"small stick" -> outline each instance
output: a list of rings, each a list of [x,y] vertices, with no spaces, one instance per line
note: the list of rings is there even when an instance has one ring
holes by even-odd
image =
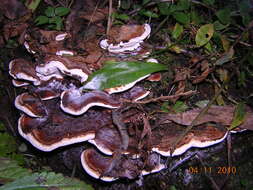
[[[190,90],[190,91],[185,92],[174,95],[166,96],[162,96],[155,98],[147,99],[149,100],[137,101],[133,102],[125,99],[123,101],[132,103],[141,104],[145,104],[153,102],[162,101],[172,100],[176,98],[178,98],[182,96],[187,96],[191,95],[196,94],[196,91],[194,91]]]
[[[108,15],[109,13],[107,23],[107,28],[106,35],[110,35],[109,34],[112,23],[112,0],[109,0],[109,11]]]

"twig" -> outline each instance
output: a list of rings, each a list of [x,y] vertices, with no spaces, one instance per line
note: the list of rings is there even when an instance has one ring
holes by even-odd
[[[108,14],[107,27],[106,34],[109,35],[110,30],[112,23],[112,0],[109,0],[109,14],[108,12],[109,16]]]
[[[185,136],[196,124],[199,120],[208,110],[215,101],[222,91],[224,84],[224,82],[221,88],[220,88],[212,99],[201,111],[194,119],[191,123],[191,125],[187,127],[185,131],[172,143],[172,147],[171,152],[170,154],[172,155],[174,151],[176,146]]]
[[[167,96],[162,96],[155,98],[147,99],[149,100],[137,101],[133,102],[125,99],[122,100],[125,102],[127,102],[139,104],[145,104],[153,102],[162,101],[172,100],[176,98],[178,98],[182,96],[189,96],[197,93],[196,92],[196,91],[189,90],[191,91],[184,92],[179,94]]]
[[[151,37],[152,36],[158,32],[166,22],[169,18],[169,16],[166,16],[164,20],[161,22],[159,24],[155,30],[153,30],[155,31],[151,33]]]

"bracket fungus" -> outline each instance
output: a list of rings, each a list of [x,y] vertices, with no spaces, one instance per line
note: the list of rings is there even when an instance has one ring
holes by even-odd
[[[106,49],[110,52],[113,53],[124,53],[130,51],[138,50],[141,44],[145,39],[149,37],[151,30],[151,28],[149,24],[145,24],[143,25],[125,25],[118,28],[113,28],[110,32],[109,37],[113,38],[111,39],[113,40],[106,39],[101,41],[100,44],[101,48]]]
[[[85,171],[92,177],[106,181],[112,181],[123,177],[131,179],[159,171],[167,167],[161,162],[160,156],[171,156],[171,150],[172,142],[182,130],[183,126],[173,127],[169,130],[163,127],[146,129],[142,111],[136,110],[122,113],[123,124],[127,126],[126,135],[130,135],[126,149],[122,150],[122,135],[112,116],[112,109],[123,107],[125,99],[135,102],[145,97],[151,92],[140,86],[135,86],[136,83],[150,76],[150,71],[135,80],[123,85],[105,88],[99,91],[96,82],[89,84],[91,88],[84,88],[83,83],[87,81],[89,75],[101,67],[101,63],[109,57],[104,57],[99,45],[113,55],[126,54],[134,51],[138,53],[143,50],[141,45],[145,39],[149,37],[152,28],[147,24],[142,25],[129,25],[112,28],[108,38],[98,43],[95,50],[90,47],[92,42],[87,42],[85,52],[89,54],[85,58],[85,54],[77,55],[75,51],[65,46],[71,37],[68,33],[38,30],[25,35],[25,46],[28,51],[33,54],[37,53],[39,58],[33,63],[24,59],[15,59],[9,63],[9,73],[12,77],[14,86],[23,88],[27,91],[16,97],[15,105],[22,113],[18,121],[18,130],[21,136],[31,143],[37,149],[48,152],[64,146],[87,141],[96,149],[87,149],[83,151],[80,160]],[[172,156],[180,155],[192,147],[206,147],[220,142],[227,136],[227,131],[202,124],[191,131],[177,146]],[[157,81],[161,79],[161,73],[156,73],[149,78],[150,81]],[[114,156],[120,151],[120,156],[115,160]],[[147,62],[158,62],[152,59]],[[63,56],[67,54],[72,56]]]

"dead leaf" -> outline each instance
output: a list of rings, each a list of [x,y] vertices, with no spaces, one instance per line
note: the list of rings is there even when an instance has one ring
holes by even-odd
[[[21,23],[13,21],[11,22],[10,22],[4,25],[3,30],[3,34],[6,41],[10,38],[18,36],[24,33],[28,27],[28,24],[26,23]]]
[[[126,42],[133,38],[140,36],[144,33],[144,25],[124,25],[120,27],[118,26],[112,27],[109,34],[109,38],[111,43],[117,42],[116,43],[122,42],[120,41]]]
[[[202,73],[200,75],[193,77],[192,78],[192,83],[195,84],[199,83],[205,80],[209,74],[214,70],[210,68],[207,60],[203,60],[200,65],[200,69]]]
[[[25,6],[18,0],[2,0],[1,3],[0,9],[7,18],[12,20],[15,19],[16,19],[23,16],[27,13],[27,10]]]
[[[103,9],[101,8],[95,9],[91,11],[81,13],[79,17],[89,21],[89,22],[93,23],[102,21],[107,18],[108,12],[109,12],[108,7],[104,8]]]
[[[235,108],[235,106],[211,106],[205,114],[197,121],[196,125],[198,125],[209,122],[213,122],[221,124],[226,126],[230,126],[233,119],[234,112]],[[161,120],[162,123],[166,123],[168,121],[172,121],[179,124],[189,126],[195,118],[201,111],[201,109],[197,108],[186,112],[175,114],[165,114],[162,116],[160,116]],[[253,120],[253,113],[252,111],[248,106],[246,110],[247,113],[245,117],[246,117],[244,123],[239,126],[241,128],[246,129],[253,130],[253,124],[252,126]]]

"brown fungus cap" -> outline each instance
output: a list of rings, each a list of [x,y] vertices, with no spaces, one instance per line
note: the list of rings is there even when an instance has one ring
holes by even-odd
[[[113,157],[104,156],[93,149],[86,149],[81,155],[81,163],[84,169],[88,174],[97,179],[100,179],[108,182],[113,181],[119,178],[124,178],[133,179],[141,175],[145,175],[150,173],[157,172],[166,167],[164,165],[160,163],[160,159],[159,155],[155,156],[154,157],[151,153],[152,158],[148,158],[146,159],[150,161],[144,163],[141,158],[134,159],[129,156],[125,155],[121,156],[120,160],[119,161],[115,163],[114,167],[108,172],[104,174],[105,170],[106,172],[110,166],[111,162],[113,161]],[[102,176],[100,175],[105,174]]]
[[[16,97],[15,102],[15,104],[16,108],[22,111],[28,115],[32,117],[45,117],[47,114],[47,109],[41,100],[36,96],[32,94],[26,93],[24,93]]]
[[[36,87],[30,87],[30,91],[37,94],[42,100],[49,100],[55,98],[60,97],[61,93],[66,90],[69,89],[76,89],[78,85],[76,84],[77,82],[73,80],[68,80],[53,78],[48,81],[42,81],[40,85]]]
[[[226,137],[227,135],[227,131],[226,129],[222,129],[215,126],[205,124],[203,125],[195,126],[176,146],[175,150],[174,151],[171,155],[171,150],[173,142],[178,138],[184,129],[186,127],[175,125],[171,126],[168,131],[168,126],[159,128],[159,130],[153,131],[152,132],[151,143],[152,141],[152,150],[164,156],[173,156],[181,155],[182,154],[192,147],[201,148],[208,147],[215,144],[222,142]]]
[[[15,59],[10,62],[9,65],[9,74],[15,79],[27,81],[33,82],[35,84],[33,85],[38,85],[40,83],[40,79],[39,78],[36,74],[35,68],[35,64],[31,62],[24,59],[18,58],[20,59]]]
[[[116,98],[120,99],[120,98],[129,100],[133,101],[137,101],[144,98],[149,95],[150,91],[145,90],[143,87],[139,86],[135,86],[129,90],[122,93],[121,93],[110,95]]]
[[[96,131],[94,139],[89,140],[89,142],[93,144],[103,153],[107,155],[111,155],[116,151],[120,149],[121,141],[121,139],[118,131],[116,127],[112,126],[105,126],[107,127],[100,128],[100,129]],[[138,140],[135,138],[131,138],[133,137],[129,138],[129,142],[127,150],[122,153],[127,154],[135,155],[135,156],[139,154],[138,149]]]
[[[36,72],[43,76],[50,76],[54,75],[58,76],[60,71],[61,75],[62,74],[73,77],[73,78],[77,79],[81,82],[83,82],[87,80],[89,74],[91,73],[85,64],[75,63],[77,62],[72,61],[66,57],[54,56],[49,56],[44,59],[45,64],[41,64],[36,67]]]
[[[84,113],[90,108],[94,106],[97,106],[109,108],[118,108],[121,104],[120,102],[114,99],[108,94],[104,92],[100,91],[95,91],[84,93],[83,93],[78,89],[75,89],[71,90],[67,90],[62,93],[61,98],[61,107],[64,112],[74,115],[80,115]]]
[[[106,49],[110,52],[113,53],[124,53],[124,52],[137,50],[140,46],[144,39],[148,38],[150,34],[151,30],[151,28],[149,24],[146,24],[142,25],[124,25],[120,27],[115,27],[111,29],[109,36],[109,40],[107,39],[101,41],[100,44],[101,48]]]
[[[30,142],[34,146],[39,149],[43,151],[51,151],[57,148],[68,145],[72,144],[86,141],[95,137],[95,131],[104,126],[110,125],[112,124],[111,115],[107,110],[101,110],[97,111],[93,110],[90,110],[81,116],[77,117],[72,116],[64,113],[59,109],[59,105],[55,99],[44,102],[45,103],[49,113],[48,116],[39,118],[33,118],[26,115],[22,115],[19,120],[18,124],[18,128],[20,135]]]

